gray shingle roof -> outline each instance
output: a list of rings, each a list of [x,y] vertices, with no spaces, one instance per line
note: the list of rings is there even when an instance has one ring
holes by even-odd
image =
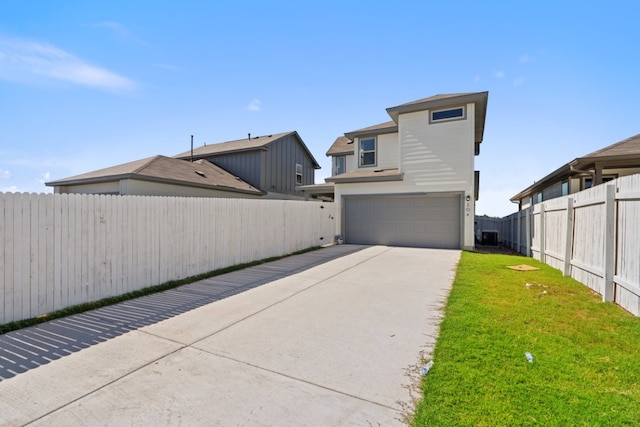
[[[614,144],[610,145],[580,158],[581,159],[593,159],[605,157],[622,156],[636,156],[640,155],[640,134],[638,134]]]
[[[205,160],[200,160],[192,162],[159,155],[122,164],[46,183],[47,186],[55,186],[85,184],[111,181],[130,178],[215,189],[229,191],[238,191],[246,193],[263,194],[261,191],[223,169]]]
[[[326,153],[327,156],[349,154],[354,154],[353,142],[348,138],[344,136],[341,136],[336,139],[332,145]]]
[[[357,182],[393,181],[399,181],[403,180],[404,173],[400,172],[397,168],[392,168],[390,169],[379,169],[357,170],[325,178],[326,182],[342,183]]]
[[[511,198],[510,200],[515,201],[519,200],[532,194],[561,179],[581,173],[580,171],[593,169],[597,163],[602,167],[640,167],[640,134],[636,135],[593,152],[582,157],[578,157],[558,168]]]
[[[320,168],[318,163],[304,143],[296,131],[290,131],[276,134],[257,136],[253,136],[242,139],[206,145],[199,147],[194,147],[193,154],[194,158],[201,158],[223,154],[246,151],[261,150],[268,150],[267,146],[271,143],[281,138],[294,134],[300,142],[302,146],[308,153],[316,168]],[[190,159],[191,155],[191,150],[173,156],[174,158],[185,159]]]

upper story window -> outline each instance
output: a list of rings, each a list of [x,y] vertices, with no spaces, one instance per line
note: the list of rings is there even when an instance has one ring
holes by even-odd
[[[563,181],[561,184],[561,195],[564,196],[568,195],[569,193],[569,182],[567,181]]]
[[[342,174],[346,172],[346,157],[344,156],[335,156],[334,159],[334,171],[333,175],[338,175]]]
[[[359,166],[376,166],[376,137],[369,137],[367,138],[361,138],[359,141]]]
[[[430,123],[440,122],[465,119],[465,106],[460,107],[438,110],[431,111],[430,116]]]
[[[301,185],[303,182],[303,168],[302,164],[296,163],[295,171],[296,175],[296,184]]]

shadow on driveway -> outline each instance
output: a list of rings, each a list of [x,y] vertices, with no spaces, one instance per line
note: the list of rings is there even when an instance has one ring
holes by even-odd
[[[133,330],[156,323],[205,305],[305,270],[366,248],[366,246],[350,245],[337,245],[271,262],[199,281],[170,290],[134,299],[83,313],[60,318],[31,327],[0,335],[0,381],[35,368],[85,348],[116,337]]]

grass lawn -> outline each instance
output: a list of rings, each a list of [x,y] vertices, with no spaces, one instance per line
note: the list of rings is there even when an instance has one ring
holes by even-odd
[[[417,405],[413,426],[640,426],[640,320],[613,304],[601,302],[601,297],[580,283],[562,276],[561,272],[530,258],[463,252],[433,355],[434,366],[422,380],[423,400]],[[541,270],[524,272],[510,270],[505,266],[528,264]],[[525,352],[533,354],[533,364],[526,361]]]

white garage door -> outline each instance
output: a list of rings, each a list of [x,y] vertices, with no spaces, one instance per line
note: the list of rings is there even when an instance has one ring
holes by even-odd
[[[420,195],[344,196],[343,201],[344,216],[343,222],[344,243],[439,248],[461,248],[461,194],[429,194]]]

